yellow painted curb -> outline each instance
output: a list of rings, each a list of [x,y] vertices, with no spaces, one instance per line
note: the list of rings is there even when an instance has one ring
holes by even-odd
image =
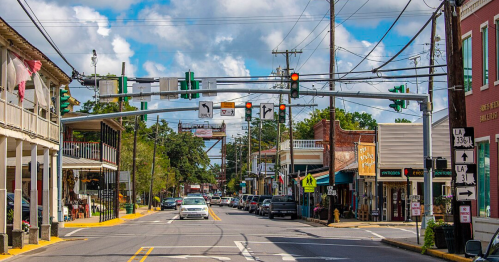
[[[121,224],[125,222],[126,221],[120,218],[116,218],[116,219],[109,220],[104,222],[90,223],[67,223],[63,226],[66,228],[85,227],[106,227],[113,226]]]
[[[124,219],[130,220],[139,218],[145,216],[139,213],[135,213],[137,214],[130,214],[122,216],[121,218]]]
[[[43,240],[39,240],[39,244],[31,244],[25,245],[23,249],[10,249],[8,254],[1,254],[0,256],[0,260],[3,260],[11,257],[17,255],[27,252],[46,246],[56,243],[64,241],[63,239],[56,237],[51,237],[50,241]]]
[[[426,253],[431,256],[439,258],[441,258],[452,261],[463,262],[472,262],[472,258],[466,258],[455,254],[451,254],[437,250],[433,249],[428,249]],[[388,244],[399,247],[416,252],[421,253],[423,247],[415,245],[401,242],[390,239],[382,239],[381,241]]]

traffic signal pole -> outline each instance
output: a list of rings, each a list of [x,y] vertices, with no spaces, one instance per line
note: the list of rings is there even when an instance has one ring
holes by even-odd
[[[330,96],[330,117],[329,140],[329,186],[335,186],[335,96]],[[335,20],[334,1],[332,0],[330,2],[330,57],[329,78],[333,80],[335,76],[334,72],[335,68]],[[333,195],[329,195],[328,220],[328,224],[334,223],[334,199],[335,199]],[[334,92],[335,88],[335,81],[329,81],[329,90]]]

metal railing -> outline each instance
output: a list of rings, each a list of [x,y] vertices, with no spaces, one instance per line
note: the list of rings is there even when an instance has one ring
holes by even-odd
[[[97,161],[101,161],[101,157],[100,142],[91,142],[69,141],[64,141],[62,151],[63,155],[67,156],[90,159]],[[117,153],[115,148],[104,143],[103,145],[102,161],[108,162],[116,165],[116,155]]]
[[[293,143],[293,148],[296,149],[323,149],[323,147],[322,140],[294,140]],[[280,150],[285,150],[290,149],[290,142],[291,141],[287,140],[283,142],[282,142],[280,146]]]

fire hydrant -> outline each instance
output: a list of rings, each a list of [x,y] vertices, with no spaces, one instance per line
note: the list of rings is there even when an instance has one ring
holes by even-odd
[[[340,222],[339,217],[340,217],[340,213],[337,208],[336,210],[335,208],[334,213],[334,219],[335,223],[339,223]]]

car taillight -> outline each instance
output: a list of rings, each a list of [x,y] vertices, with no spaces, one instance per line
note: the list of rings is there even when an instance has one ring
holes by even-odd
[[[251,202],[252,205],[256,205],[256,202]]]

